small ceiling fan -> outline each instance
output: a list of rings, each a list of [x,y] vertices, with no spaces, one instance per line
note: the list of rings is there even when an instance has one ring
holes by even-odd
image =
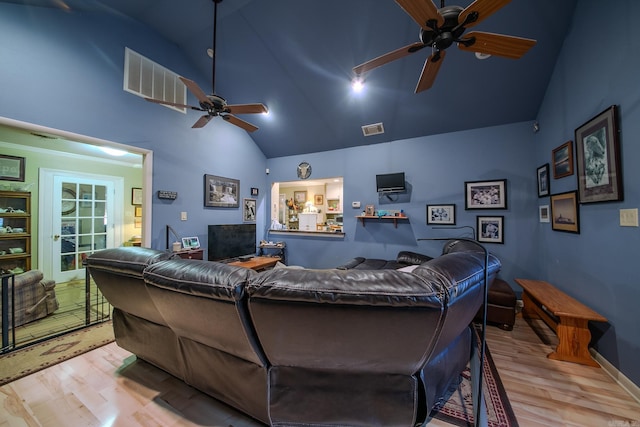
[[[256,131],[258,127],[235,116],[234,114],[248,114],[267,113],[267,107],[261,103],[249,104],[241,104],[229,105],[224,98],[215,93],[215,75],[217,19],[217,10],[218,4],[223,0],[212,0],[214,4],[213,31],[212,68],[212,94],[208,95],[193,81],[180,76],[179,78],[199,101],[199,107],[169,102],[161,100],[149,98],[144,98],[148,101],[156,103],[206,112],[207,113],[199,118],[191,128],[199,128],[203,127],[214,117],[218,116],[232,124],[240,127],[249,132]]]
[[[494,55],[513,59],[517,59],[524,55],[530,48],[536,44],[536,40],[512,36],[475,31],[464,34],[466,29],[476,25],[506,5],[511,0],[476,0],[465,8],[458,6],[445,6],[442,0],[439,10],[431,0],[396,0],[399,6],[419,24],[421,28],[419,41],[390,52],[366,62],[353,68],[357,76],[373,69],[409,55],[425,47],[432,47],[432,52],[425,62],[415,92],[416,93],[429,89],[433,84],[444,59],[447,49],[455,42],[460,49],[487,55]]]

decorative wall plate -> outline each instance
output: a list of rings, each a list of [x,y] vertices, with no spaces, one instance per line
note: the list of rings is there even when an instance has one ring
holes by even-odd
[[[297,170],[297,174],[298,178],[302,179],[306,179],[310,177],[311,176],[312,168],[310,164],[306,162],[302,162],[298,165]]]

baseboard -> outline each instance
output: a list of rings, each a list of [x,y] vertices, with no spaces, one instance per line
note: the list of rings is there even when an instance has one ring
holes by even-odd
[[[640,403],[640,388],[635,384],[602,356],[598,352],[591,348],[590,347],[590,352],[592,356],[602,367],[606,373],[610,375],[613,379],[639,403]]]

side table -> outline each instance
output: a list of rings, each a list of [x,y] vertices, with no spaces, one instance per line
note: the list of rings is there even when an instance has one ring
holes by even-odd
[[[192,259],[203,260],[203,249],[185,249],[174,253],[176,253],[179,256],[184,259]]]
[[[258,255],[261,256],[267,256],[267,255],[279,257],[282,263],[286,264],[286,259],[285,255],[286,247],[286,242],[275,242],[277,243],[269,242],[261,242],[259,246],[259,251]]]

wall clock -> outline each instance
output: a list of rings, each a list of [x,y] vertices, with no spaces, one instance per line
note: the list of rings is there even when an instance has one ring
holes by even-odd
[[[298,178],[302,179],[306,179],[310,177],[311,176],[312,168],[310,164],[306,162],[302,162],[298,165],[297,170],[297,174]]]

